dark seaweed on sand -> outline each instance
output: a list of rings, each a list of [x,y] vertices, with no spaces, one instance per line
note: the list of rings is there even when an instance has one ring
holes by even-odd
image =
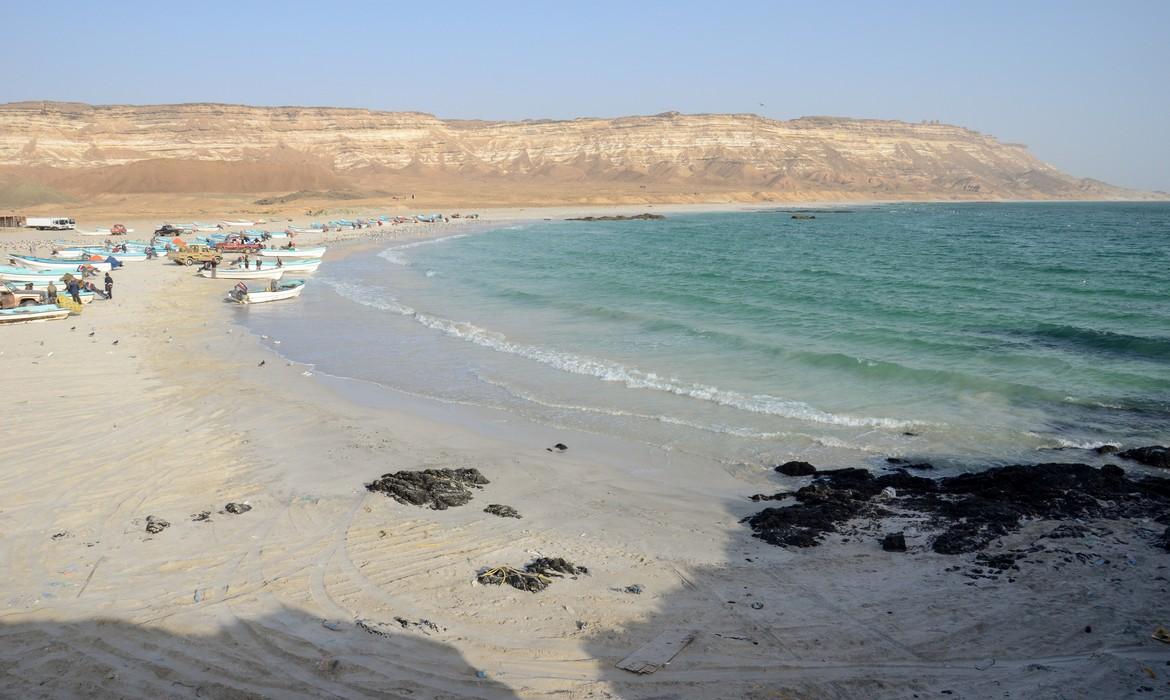
[[[438,510],[466,504],[472,499],[472,488],[480,488],[490,482],[475,468],[462,468],[460,469],[430,469],[419,471],[401,471],[387,474],[366,485],[367,490],[374,492],[381,492],[404,504],[426,506]]]
[[[1016,531],[1028,520],[1051,520],[1151,518],[1163,523],[1170,521],[1170,479],[1151,477],[1130,479],[1120,467],[1109,465],[1099,468],[1077,463],[1049,463],[1000,467],[938,479],[930,479],[900,471],[876,477],[864,468],[817,471],[812,483],[794,493],[795,504],[767,508],[744,519],[757,538],[780,546],[813,547],[850,521],[861,518],[880,519],[898,512],[930,516],[938,532],[931,545],[934,551],[945,555],[981,551],[998,538]]]

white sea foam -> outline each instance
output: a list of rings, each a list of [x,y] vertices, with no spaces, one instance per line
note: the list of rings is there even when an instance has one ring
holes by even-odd
[[[1057,437],[1055,440],[1060,447],[1087,450],[1093,450],[1108,445],[1116,447],[1117,443],[1109,443],[1097,441],[1075,441]]]
[[[378,256],[394,264],[405,266],[409,265],[410,261],[401,255],[402,251],[426,245],[434,244],[457,239],[465,237],[470,234],[462,233],[443,237],[414,242],[406,244],[394,246],[383,250]]]
[[[696,399],[745,411],[816,423],[857,427],[874,427],[898,429],[924,425],[920,422],[885,418],[839,415],[821,410],[804,403],[763,394],[748,394],[699,383],[693,383],[629,367],[616,362],[563,352],[539,346],[512,342],[505,336],[468,322],[455,321],[418,311],[386,295],[384,291],[351,283],[328,280],[323,280],[343,296],[362,304],[410,317],[424,326],[488,349],[526,358],[568,373],[595,377],[603,381],[619,383],[631,389],[653,390]]]

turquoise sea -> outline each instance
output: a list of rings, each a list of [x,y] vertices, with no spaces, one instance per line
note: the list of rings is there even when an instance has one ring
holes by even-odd
[[[1088,458],[1079,452],[1058,457],[1043,450],[1089,448],[1103,443],[1170,444],[1170,203],[975,204],[857,205],[810,212],[816,219],[793,219],[794,209],[674,215],[659,221],[599,222],[539,221],[393,248],[325,263],[299,302],[247,309],[245,323],[257,333],[281,339],[280,353],[330,374],[360,379],[444,400],[500,407],[540,422],[607,433],[734,462],[771,463],[796,458],[827,464],[859,463],[898,454],[960,464]]]

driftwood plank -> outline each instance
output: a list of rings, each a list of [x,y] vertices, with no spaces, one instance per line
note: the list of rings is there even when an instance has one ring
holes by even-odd
[[[692,631],[666,631],[640,647],[615,665],[619,668],[641,674],[648,674],[653,673],[665,666],[680,652],[695,639],[696,633]]]

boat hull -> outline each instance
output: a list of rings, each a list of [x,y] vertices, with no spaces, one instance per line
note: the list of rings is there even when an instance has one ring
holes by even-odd
[[[284,273],[282,268],[271,267],[271,269],[251,270],[224,269],[220,268],[216,270],[214,276],[211,270],[200,270],[199,275],[207,278],[228,279],[265,279],[270,280],[281,279]]]
[[[78,272],[81,265],[88,265],[101,272],[107,272],[112,269],[112,265],[104,261],[90,261],[80,260],[74,261],[50,260],[18,256],[11,256],[12,262],[17,266],[35,270],[45,270],[63,273],[70,272]]]
[[[0,310],[0,325],[7,325],[65,319],[71,312],[67,309],[63,309],[54,305],[36,305]]]
[[[229,292],[227,296],[228,300],[244,305],[273,302],[298,297],[304,289],[304,282],[299,280],[293,280],[283,284],[277,291],[250,291],[242,295]]]
[[[311,258],[318,259],[322,257],[328,248],[325,247],[313,247],[315,248],[292,249],[262,249],[256,254],[265,257],[296,258]]]

